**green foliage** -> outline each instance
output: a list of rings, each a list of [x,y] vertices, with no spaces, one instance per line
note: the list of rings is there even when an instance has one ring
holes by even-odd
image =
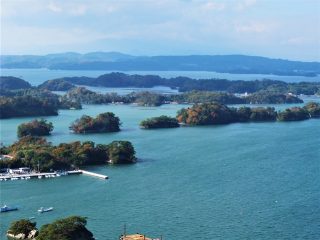
[[[239,109],[231,108],[221,104],[215,103],[211,103],[209,104],[195,104],[190,108],[178,110],[177,116],[178,122],[190,125],[206,125],[223,124],[239,122],[276,121],[294,121],[305,120],[311,118],[320,117],[320,104],[316,103],[310,103],[303,107],[297,107],[289,108],[283,111],[276,112],[274,108],[266,107],[268,108],[257,107],[259,108],[240,107]]]
[[[18,132],[17,130],[18,137],[29,136],[41,136],[50,135],[50,134],[53,129],[53,125],[51,122],[47,122],[47,121],[43,119],[37,120],[37,119],[27,123],[23,123],[18,126]]]
[[[0,168],[8,168],[29,167],[35,170],[45,171],[55,170],[72,169],[87,165],[106,164],[109,159],[113,159],[112,163],[130,163],[135,161],[135,150],[130,142],[124,141],[114,142],[110,144],[96,144],[90,141],[82,142],[82,143],[78,141],[69,143],[62,143],[56,146],[54,146],[43,138],[28,136],[21,138],[16,142],[10,146],[1,148],[1,151],[8,153],[15,158],[0,161]]]
[[[12,91],[7,93],[6,97],[0,97],[0,107],[1,111],[0,114],[0,118],[22,117],[27,116],[53,116],[58,114],[58,109],[71,109],[69,108],[81,109],[81,105],[80,102],[68,100],[61,97],[49,91],[36,89],[25,89],[27,90]]]
[[[203,104],[194,104],[191,108],[179,110],[177,118],[179,122],[184,123],[191,125],[202,125],[221,124],[225,124],[235,122],[236,118],[236,111],[233,109],[226,106],[222,104],[216,103],[207,103]]]
[[[289,83],[281,81],[264,79],[266,80],[247,81],[241,80],[234,81],[222,79],[193,79],[185,77],[177,77],[168,79],[153,75],[129,75],[121,73],[112,73],[108,74],[105,74],[96,78],[77,77],[71,78],[67,78],[68,81],[74,84],[93,86],[116,87],[137,87],[139,88],[144,87],[165,86],[178,89],[182,92],[186,92],[195,90],[206,91],[224,91],[230,93],[246,93],[244,92],[252,93],[264,90],[270,91],[283,94],[291,93],[296,94],[316,94],[320,89],[320,83],[315,82]]]
[[[63,99],[67,101],[71,101],[74,102],[74,101],[83,103],[88,104],[99,104],[120,103],[131,103],[135,102],[136,97],[137,93],[133,93],[123,96],[121,96],[116,93],[107,93],[103,94],[94,92],[87,89],[83,87],[79,87],[73,89],[65,94],[62,98]]]
[[[8,230],[9,233],[16,235],[21,233],[26,235],[27,237],[31,231],[36,229],[36,223],[26,219],[20,219],[20,220],[12,222]]]
[[[170,99],[172,101],[180,103],[203,103],[218,102],[224,104],[241,104],[245,103],[245,100],[232,94],[228,93],[219,92],[199,91],[190,91],[192,92],[187,92],[182,94],[167,96],[166,99]]]
[[[262,121],[260,122],[267,121],[275,121],[277,117],[277,114],[274,108],[269,107],[263,108],[264,107],[259,107],[257,108],[251,108],[250,111],[251,112],[250,115],[249,119],[246,121],[255,121],[253,122]],[[237,112],[237,113],[239,117],[239,109]]]
[[[136,103],[141,106],[159,106],[163,103],[164,99],[164,97],[158,94],[147,92],[141,92],[135,94],[135,103]]]
[[[29,96],[24,96],[22,97],[16,97],[10,98],[4,97],[0,97],[0,118],[22,117],[25,116],[45,116],[58,115],[57,108],[53,103],[44,99],[37,98]]]
[[[109,112],[105,112],[107,113],[103,113],[99,114],[96,118],[89,117],[91,116],[84,115],[79,119],[78,119],[71,124],[70,129],[74,131],[76,133],[92,133],[111,132],[115,132],[120,131],[120,119],[113,114],[115,113]]]
[[[162,115],[163,116],[151,118],[145,120],[140,123],[140,126],[145,129],[162,128],[172,128],[179,127],[179,125],[177,119],[175,118],[170,117]]]
[[[320,116],[320,104],[318,103],[312,102],[307,103],[304,107],[304,109],[308,111],[308,112],[312,118],[319,118]]]
[[[11,90],[24,89],[31,88],[31,84],[22,79],[14,77],[8,76],[0,76],[0,89],[3,90]]]
[[[53,79],[55,80],[50,80],[46,81],[38,86],[38,88],[43,89],[49,90],[52,91],[67,91],[75,87],[76,86],[62,79]]]
[[[287,94],[274,93],[265,91],[262,91],[252,94],[245,98],[245,99],[247,103],[256,104],[283,104],[288,103],[286,104],[297,103],[303,103],[303,100],[295,96]]]
[[[296,121],[305,120],[310,118],[310,116],[307,110],[303,108],[299,107],[291,107],[293,108],[289,108],[283,111],[278,113],[278,120],[281,121]]]
[[[72,216],[66,218],[57,220],[52,223],[44,225],[41,227],[37,240],[94,240],[93,234],[86,228],[86,224],[87,224],[86,218],[78,216]]]
[[[112,143],[108,145],[109,162],[115,164],[122,164],[133,163],[136,161],[135,152],[135,151],[132,145],[129,141],[113,141]]]

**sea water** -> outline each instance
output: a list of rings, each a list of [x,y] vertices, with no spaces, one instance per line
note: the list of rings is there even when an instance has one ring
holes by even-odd
[[[88,227],[97,239],[116,240],[122,232],[125,223],[129,233],[141,232],[154,237],[162,235],[164,239],[170,240],[201,239],[205,240],[220,239],[318,239],[320,235],[319,221],[320,217],[320,119],[313,119],[299,122],[241,123],[217,126],[187,127],[172,129],[144,130],[139,128],[140,121],[150,117],[164,115],[175,116],[177,110],[188,105],[164,105],[160,107],[141,107],[130,105],[84,105],[83,110],[60,110],[58,116],[44,117],[54,124],[53,134],[46,139],[54,144],[75,141],[92,141],[106,144],[116,140],[130,140],[136,149],[138,160],[136,164],[120,166],[99,166],[87,168],[91,171],[108,175],[110,180],[103,180],[83,175],[56,178],[23,180],[0,182],[0,203],[19,207],[18,211],[0,214],[0,239],[5,238],[5,232],[12,221],[24,218],[35,217],[38,227],[59,218],[75,215],[88,216]],[[84,114],[92,116],[109,111],[113,112],[121,118],[122,130],[116,133],[77,135],[68,131],[70,123]],[[1,131],[1,142],[7,146],[17,140],[16,131],[18,125],[34,118],[14,118],[0,120]],[[41,207],[54,207],[54,211],[39,215],[36,210]],[[289,105],[279,105],[279,109]]]

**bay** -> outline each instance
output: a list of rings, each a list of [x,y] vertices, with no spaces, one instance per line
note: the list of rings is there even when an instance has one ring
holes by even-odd
[[[163,235],[165,239],[189,239],[192,235],[199,239],[316,239],[320,234],[318,222],[320,215],[319,201],[320,197],[320,121],[315,119],[301,122],[283,123],[263,123],[233,124],[221,126],[195,127],[184,127],[176,129],[150,130],[143,130],[138,127],[139,122],[145,118],[165,114],[173,116],[183,105],[166,105],[156,108],[144,108],[128,105],[85,105],[81,111],[62,110],[58,116],[45,117],[56,126],[51,137],[46,138],[55,144],[79,140],[84,141],[89,140],[98,143],[108,143],[114,140],[129,140],[134,144],[139,160],[137,164],[125,166],[102,166],[88,168],[92,171],[108,175],[110,179],[105,181],[85,176],[69,176],[52,179],[0,182],[0,202],[21,207],[19,211],[1,214],[0,236],[3,237],[10,222],[22,218],[35,217],[39,226],[59,218],[74,215],[88,216],[88,227],[98,239],[117,239],[122,232],[123,224],[127,225],[128,232],[141,232],[155,237]],[[67,127],[71,121],[85,113],[92,116],[105,111],[111,111],[118,115],[123,123],[121,133],[77,135],[69,132]],[[33,118],[1,119],[1,142],[9,144],[16,140],[16,126]],[[53,206],[55,211],[40,215],[35,211],[42,206]]]

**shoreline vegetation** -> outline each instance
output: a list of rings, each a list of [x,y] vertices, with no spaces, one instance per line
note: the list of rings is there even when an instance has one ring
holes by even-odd
[[[275,109],[271,107],[258,107],[254,108],[244,107],[237,108],[229,107],[225,105],[218,103],[196,104],[186,109],[184,108],[178,111],[177,119],[180,124],[187,125],[213,125],[234,123],[249,122],[256,122],[279,121],[297,121],[306,120],[312,118],[320,118],[320,104],[318,103],[311,102],[302,107],[294,107],[288,108],[283,111],[275,111]]]
[[[176,118],[173,118],[166,116],[155,117],[144,120],[140,123],[140,127],[144,129],[171,128],[182,126],[211,125],[220,125],[233,123],[256,122],[273,122],[277,121],[282,122],[307,120],[313,118],[320,118],[320,103],[309,102],[304,107],[293,107],[277,112],[273,107],[256,107],[252,108],[248,107],[243,107],[237,108],[231,107],[215,102],[212,103],[196,104],[191,107],[183,108],[178,111]]]
[[[0,119],[17,117],[40,116],[54,116],[58,115],[58,110],[63,109],[69,109],[74,110],[82,108],[82,104],[136,104],[140,106],[159,106],[163,104],[195,104],[215,102],[219,102],[222,104],[283,104],[304,103],[296,94],[320,94],[320,83],[287,83],[279,81],[268,80],[254,81],[231,81],[218,79],[214,80],[197,80],[181,77],[169,80],[154,76],[128,75],[121,73],[111,73],[100,76],[97,81],[86,78],[68,78],[52,80],[46,82],[37,87],[33,87],[27,82],[21,79],[12,77],[0,77],[0,85],[6,86],[0,90]],[[120,95],[116,93],[107,93],[103,94],[91,91],[83,87],[78,87],[66,81],[70,79],[82,84],[86,83],[93,86],[112,86],[117,87],[132,86],[131,83],[136,87],[150,87],[157,86],[165,81],[171,88],[175,84],[185,84],[190,91],[184,92],[178,87],[181,93],[175,94],[159,94],[151,92],[135,92],[125,95]],[[50,90],[65,90],[69,90],[63,95],[57,95]]]
[[[290,83],[277,80],[272,80],[268,79],[251,81],[239,80],[230,80],[214,78],[210,79],[194,79],[186,77],[163,78],[157,75],[130,75],[118,72],[113,72],[111,73],[104,74],[95,78],[85,77],[67,77],[51,80],[52,81],[65,81],[75,85],[81,85],[99,87],[125,87],[148,88],[159,86],[164,86],[179,90],[179,92],[185,92],[194,90],[205,91],[221,91],[231,93],[252,93],[262,91],[266,91],[287,94],[285,93],[312,95],[320,91],[320,83],[316,82],[308,82]]]
[[[77,216],[68,217],[56,220],[53,223],[45,224],[38,230],[35,223],[28,219],[22,219],[12,222],[7,232],[7,236],[9,240],[22,239],[40,240],[68,239],[94,240],[93,234],[86,227],[87,223],[87,219],[85,217]]]
[[[131,142],[127,141],[114,141],[108,144],[96,144],[91,141],[87,141],[83,142],[77,141],[69,143],[61,143],[58,145],[53,145],[46,140],[45,138],[39,137],[26,136],[21,138],[10,146],[2,146],[0,149],[0,154],[5,155],[10,155],[11,158],[0,160],[0,169],[11,168],[18,168],[28,166],[30,169],[41,172],[47,172],[57,170],[70,170],[77,169],[83,166],[113,164],[126,164],[135,163],[137,159],[135,156],[135,150]]]
[[[102,113],[98,115],[94,118],[86,115],[84,115],[80,118],[74,121],[69,128],[71,130],[75,133],[79,134],[94,133],[116,132],[120,131],[120,125],[121,125],[119,117],[115,116],[115,114],[111,112],[105,112],[107,113]]]
[[[140,124],[140,128],[144,129],[148,129],[165,128],[175,128],[179,127],[178,119],[170,117],[162,115],[163,116],[150,118],[143,120]]]
[[[39,119],[36,119],[29,122],[20,124],[18,127],[17,132],[18,137],[20,138],[26,136],[46,136],[50,135],[54,127],[53,126],[52,122],[47,122],[47,121],[43,119],[37,120]]]

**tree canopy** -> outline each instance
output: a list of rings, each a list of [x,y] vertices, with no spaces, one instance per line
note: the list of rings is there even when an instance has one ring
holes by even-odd
[[[181,123],[192,125],[206,125],[223,124],[241,122],[248,122],[252,121],[256,122],[269,121],[294,121],[305,120],[311,118],[319,117],[320,108],[318,103],[309,103],[304,107],[295,107],[289,108],[283,111],[276,112],[274,108],[268,107],[265,108],[261,107],[252,108],[246,107],[234,108],[230,108],[225,105],[218,103],[208,103],[204,104],[196,104],[189,108],[185,109],[181,109],[177,114],[177,120]]]
[[[31,221],[27,219],[22,219],[12,222],[8,230],[8,233],[10,233],[14,235],[16,235],[21,233],[25,235],[26,236],[28,236],[31,231],[37,229],[36,227],[36,223]]]
[[[71,216],[66,218],[57,220],[52,223],[44,225],[41,227],[37,240],[90,240],[94,240],[93,234],[86,227],[87,222],[86,218],[78,216]]]
[[[71,124],[70,129],[76,133],[94,133],[111,132],[115,132],[120,131],[120,124],[121,126],[120,120],[114,113],[110,112],[105,112],[107,113],[102,113],[97,116],[97,117],[93,118],[89,116],[85,115],[84,115],[79,119],[76,120]]]
[[[0,148],[0,152],[3,154],[9,154],[13,156],[13,159],[7,159],[0,161],[0,168],[8,168],[29,167],[35,170],[45,171],[56,170],[67,170],[89,165],[105,164],[109,162],[114,164],[121,163],[132,163],[136,160],[134,147],[129,141],[116,141],[109,144],[96,144],[90,141],[82,142],[61,143],[55,146],[47,142],[44,138],[28,136],[27,137],[23,137],[13,144],[6,147],[4,146]]]
[[[52,123],[47,121],[48,120],[40,119],[41,120],[36,119],[29,122],[20,124],[18,127],[17,133],[18,137],[29,136],[41,136],[50,135],[53,129],[53,125]]]
[[[140,127],[144,128],[145,129],[164,128],[171,128],[180,127],[176,118],[174,118],[163,115],[159,117],[155,117],[144,120],[140,123]]]
[[[108,145],[109,162],[113,164],[122,164],[133,163],[136,161],[135,152],[133,145],[128,141],[113,141],[112,143]]]

